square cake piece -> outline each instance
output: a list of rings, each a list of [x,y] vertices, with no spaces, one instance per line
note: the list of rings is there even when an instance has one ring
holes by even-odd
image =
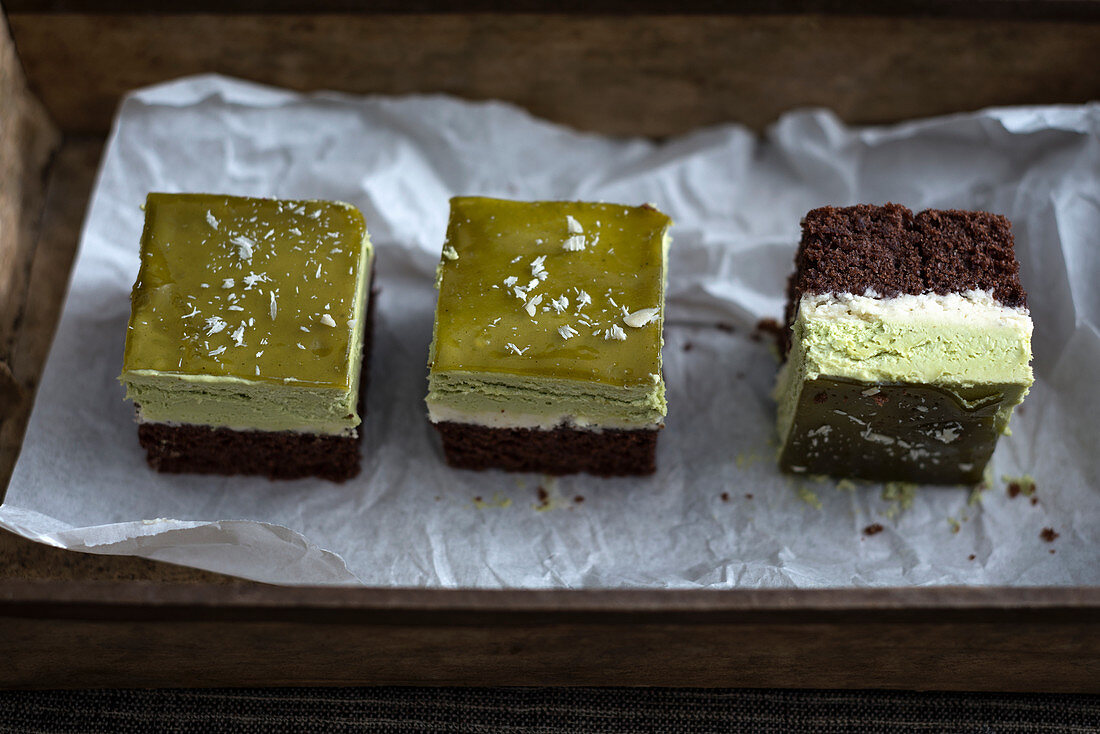
[[[1006,432],[1012,411],[1023,399],[1033,381],[1030,364],[1032,323],[1019,279],[1010,222],[1002,216],[976,211],[925,211],[915,215],[905,207],[889,204],[882,206],[825,207],[808,212],[802,224],[802,238],[788,290],[786,358],[776,386],[781,468],[789,472],[924,483],[974,483],[980,481],[1000,435]]]
[[[363,367],[369,356],[373,253],[362,214],[349,204],[319,201],[290,201],[215,195],[150,193],[146,202],[139,275],[133,289],[121,380],[135,406],[141,442],[151,466],[160,471],[265,475],[272,478],[322,477],[340,482],[358,473],[360,412],[366,379]]]
[[[467,469],[495,468],[556,474],[583,472],[604,476],[654,473],[656,442],[666,411],[661,364],[663,313],[670,219],[651,206],[634,207],[583,202],[523,202],[460,196],[451,200],[451,214],[437,281],[439,293],[430,358],[428,416],[441,435],[448,464]]]

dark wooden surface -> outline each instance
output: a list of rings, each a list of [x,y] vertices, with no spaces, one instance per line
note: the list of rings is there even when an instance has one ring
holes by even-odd
[[[1100,22],[1087,22],[799,15],[728,15],[400,14],[260,14],[192,13],[172,15],[137,13],[100,14],[12,12],[9,21],[32,86],[64,130],[104,134],[122,92],[186,74],[217,72],[300,90],[331,88],[358,93],[444,92],[468,98],[510,100],[541,116],[582,128],[616,134],[669,135],[720,122],[738,121],[760,129],[794,106],[828,106],[850,122],[884,122],[1005,104],[1085,101],[1100,97]]]
[[[652,591],[556,592],[312,589],[170,586],[155,584],[37,586],[10,582],[0,587],[0,656],[17,664],[0,668],[0,686],[183,686],[320,684],[645,685],[765,687],[838,687],[1028,691],[1100,692],[1096,672],[1100,667],[1100,590],[1044,589],[1020,591],[1011,600],[999,589],[919,589],[704,592]]]
[[[13,372],[13,336],[24,316],[27,284],[39,219],[43,204],[45,171],[58,141],[58,132],[37,100],[28,94],[20,63],[4,26],[0,24],[0,110],[0,181],[4,188],[0,201],[0,406],[22,402],[26,397],[24,386]]]
[[[15,12],[163,13],[168,12],[276,12],[310,14],[338,12],[376,13],[466,13],[470,12],[608,14],[709,14],[726,15],[819,13],[823,14],[922,17],[1057,19],[1078,20],[1100,18],[1100,3],[1096,0],[897,0],[890,2],[875,0],[717,0],[562,0],[555,2],[543,0],[347,0],[163,0],[155,4],[142,0],[7,0],[8,9]]]
[[[0,533],[0,686],[153,686],[429,683],[881,687],[993,690],[1100,691],[1100,589],[917,589],[695,592],[445,591],[386,589],[291,589],[246,583],[150,561],[69,553]],[[39,111],[19,116],[31,124],[25,138],[0,139],[0,218],[0,262],[21,262],[26,276],[7,280],[6,299],[18,290],[19,318],[0,321],[0,378],[0,487],[7,483],[56,320],[109,116],[122,90],[182,73],[219,70],[300,88],[337,87],[353,91],[442,91],[512,99],[550,117],[601,130],[658,135],[728,118],[760,125],[793,103],[827,103],[851,119],[890,119],[967,108],[993,101],[1076,101],[1096,94],[1097,26],[1048,23],[961,24],[881,18],[591,18],[511,16],[183,16],[24,14],[11,16],[30,79],[68,135],[47,170],[52,127]],[[37,110],[23,88],[11,55],[0,54],[0,102],[9,136],[9,110]]]

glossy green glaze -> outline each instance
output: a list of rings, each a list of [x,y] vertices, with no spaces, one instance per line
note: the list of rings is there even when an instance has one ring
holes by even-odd
[[[361,247],[367,233],[363,217],[354,207],[341,203],[277,200],[195,194],[152,194],[148,195],[141,247],[141,269],[132,293],[132,311],[125,348],[124,371],[143,370],[208,375],[227,375],[268,382],[289,380],[333,387],[349,387],[349,355],[356,318],[354,298],[360,278]]]
[[[439,272],[439,295],[431,360],[431,374],[506,375],[538,381],[542,379],[568,380],[608,387],[654,390],[660,376],[667,231],[672,221],[654,208],[578,202],[521,202],[475,197],[459,197],[451,200],[451,216]]]
[[[198,423],[270,430],[347,430],[360,422],[355,411],[372,252],[362,214],[349,204],[317,201],[288,201],[215,195],[152,193],[147,197],[139,276],[134,286],[121,381],[128,386],[128,395],[140,403],[145,420]]]

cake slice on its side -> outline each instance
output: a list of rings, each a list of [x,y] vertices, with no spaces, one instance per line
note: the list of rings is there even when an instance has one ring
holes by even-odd
[[[320,477],[340,482],[358,473],[360,416],[370,339],[372,249],[361,213],[349,204],[317,201],[289,201],[213,195],[152,193],[147,197],[139,274],[134,286],[121,380],[136,408],[140,440],[151,466],[160,471],[265,475],[272,478]]]
[[[520,202],[472,197],[452,198],[450,222],[438,272],[439,295],[430,358],[428,413],[442,438],[447,462],[454,467],[474,469],[495,468],[556,474],[583,472],[599,475],[649,474],[655,471],[656,438],[666,412],[661,363],[664,292],[670,219],[654,208],[573,202]]]
[[[979,481],[1000,435],[1006,432],[1013,407],[1021,402],[1033,381],[1030,364],[1032,324],[1019,278],[1010,223],[1003,217],[982,212],[928,210],[915,215],[902,205],[827,207],[808,212],[788,291],[786,359],[776,386],[782,469],[796,473],[928,483],[973,483]]]

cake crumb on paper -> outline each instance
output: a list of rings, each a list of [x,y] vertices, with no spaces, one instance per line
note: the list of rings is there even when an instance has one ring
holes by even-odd
[[[1033,497],[1036,492],[1036,482],[1032,476],[1026,474],[1018,477],[1003,475],[1002,479],[1006,484],[1006,493],[1011,500],[1022,494],[1026,497]]]
[[[487,509],[506,509],[510,507],[512,503],[511,499],[503,496],[500,492],[496,492],[491,499],[485,500],[480,495],[473,498],[474,507],[480,510]]]
[[[818,510],[822,509],[823,505],[816,493],[804,485],[801,485],[797,488],[797,492],[800,499],[807,504]]]

